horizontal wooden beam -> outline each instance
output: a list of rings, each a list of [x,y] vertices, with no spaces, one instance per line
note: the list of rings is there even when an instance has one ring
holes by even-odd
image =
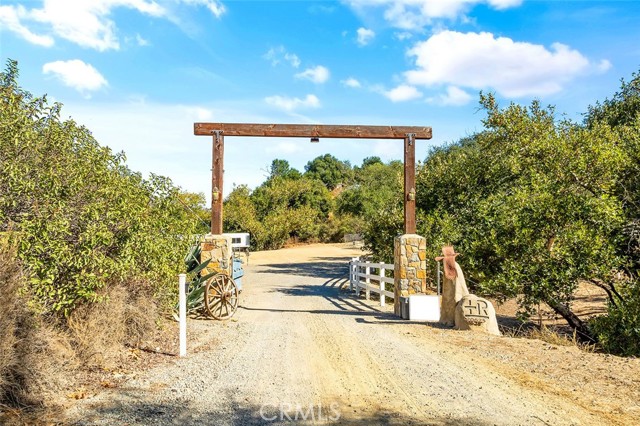
[[[222,131],[224,136],[267,137],[294,137],[307,138],[316,137],[320,138],[383,139],[404,139],[409,134],[415,134],[414,139],[432,139],[432,127],[406,126],[378,126],[356,125],[316,125],[294,124],[261,124],[239,123],[194,123],[194,134],[211,136],[216,129]]]

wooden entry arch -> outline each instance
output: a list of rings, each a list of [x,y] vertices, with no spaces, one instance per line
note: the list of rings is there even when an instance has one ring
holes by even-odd
[[[370,139],[395,139],[404,140],[404,234],[416,234],[415,197],[415,144],[416,140],[432,139],[432,127],[406,126],[331,125],[279,124],[221,123],[194,123],[194,134],[200,136],[213,136],[212,165],[211,234],[223,234],[223,181],[224,159],[224,136],[265,137],[325,138]]]

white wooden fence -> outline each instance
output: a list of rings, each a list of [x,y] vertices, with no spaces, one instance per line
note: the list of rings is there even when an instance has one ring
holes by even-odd
[[[364,290],[366,299],[369,300],[371,291],[380,295],[380,306],[385,306],[385,301],[386,297],[394,298],[394,292],[385,290],[385,283],[394,284],[394,279],[386,276],[386,271],[395,269],[393,264],[377,263],[373,263],[366,261],[362,261],[358,258],[353,258],[350,262],[350,289],[359,295],[362,290]],[[378,282],[374,284],[370,283],[373,280]],[[377,273],[372,272],[377,271]]]

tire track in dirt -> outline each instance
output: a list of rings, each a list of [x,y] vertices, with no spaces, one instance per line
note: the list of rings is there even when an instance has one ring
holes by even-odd
[[[565,399],[550,396],[539,389],[527,389],[494,366],[447,342],[447,333],[455,332],[400,320],[390,313],[392,307],[381,308],[341,290],[347,270],[346,260],[354,254],[339,247],[323,260],[312,248],[252,255],[247,272],[239,310],[231,321],[190,321],[189,332],[198,344],[188,357],[154,369],[129,381],[121,388],[109,390],[78,404],[69,414],[75,425],[102,425],[291,424],[290,418],[300,413],[301,423],[378,424],[399,425],[428,424],[519,425],[552,424],[556,425],[603,424],[603,420]],[[477,338],[480,344],[492,345],[494,337]],[[338,404],[339,420],[332,416],[332,404]]]

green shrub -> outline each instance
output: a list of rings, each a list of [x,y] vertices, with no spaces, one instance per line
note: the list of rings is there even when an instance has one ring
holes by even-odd
[[[594,333],[603,349],[608,352],[625,356],[640,356],[640,284],[636,281],[627,286],[621,288],[620,293],[624,302],[614,304],[610,302],[606,315],[598,316],[591,320],[590,325]]]
[[[61,120],[61,104],[50,105],[44,97],[36,98],[19,87],[17,63],[9,60],[6,71],[0,74],[0,232],[14,231],[19,240],[18,256],[28,273],[32,308],[41,313],[69,314],[78,303],[99,301],[104,287],[143,281],[152,283],[156,296],[166,300],[175,289],[175,275],[183,270],[182,259],[189,244],[189,236],[197,232],[200,221],[184,208],[184,203],[191,203],[194,210],[204,197],[183,193],[165,177],[153,175],[146,179],[126,166],[124,153],[114,154],[109,148],[100,146],[89,130],[71,120]]]

